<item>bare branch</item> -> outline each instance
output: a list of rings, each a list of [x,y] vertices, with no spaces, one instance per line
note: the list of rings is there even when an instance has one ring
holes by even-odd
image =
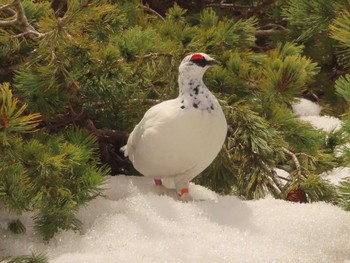
[[[57,130],[70,124],[74,123],[79,120],[81,120],[85,110],[81,109],[80,112],[76,113],[71,104],[70,102],[68,106],[70,111],[64,114],[58,114],[53,118],[49,119],[45,119],[45,117],[43,120],[47,127],[52,130]]]
[[[151,13],[156,15],[157,16],[164,22],[165,22],[165,18],[163,16],[153,9],[149,7],[145,6],[142,5],[141,7]]]
[[[278,178],[282,180],[284,180],[288,182],[292,181],[291,180],[287,178],[277,175],[276,174],[277,178]]]
[[[215,7],[223,9],[226,9],[235,10],[244,8],[247,9],[251,7],[247,6],[234,4],[222,3],[208,3],[210,4],[206,4],[205,7]]]
[[[258,30],[255,32],[255,36],[266,36],[275,35],[286,34],[290,33],[290,30],[281,25],[270,23],[269,24],[265,24],[267,25],[260,26],[260,30]]]
[[[254,32],[255,36],[269,36],[273,35],[288,34],[290,31],[288,29],[282,30],[269,29],[267,30],[258,30]]]
[[[303,176],[302,172],[302,168],[296,154],[295,154],[284,147],[282,148],[284,153],[285,153],[291,157],[296,167],[298,179],[299,179]]]
[[[260,30],[261,29],[276,28],[282,30],[288,30],[283,26],[278,24],[270,23],[265,25],[260,26]]]
[[[15,19],[9,20],[0,21],[0,26],[4,26],[15,25],[17,24],[17,16]]]
[[[250,17],[257,14],[262,13],[263,9],[267,7],[275,2],[275,0],[265,0],[260,3],[260,4],[256,6],[242,5],[227,3],[210,3],[205,5],[205,7],[215,7],[223,9],[228,9],[234,11],[238,11],[242,14],[238,17]]]
[[[252,16],[263,12],[263,8],[264,9],[275,2],[275,0],[265,0],[257,6],[249,9],[248,10],[246,14],[245,13],[246,17],[250,17]]]
[[[162,57],[160,56],[165,57],[171,57],[174,55],[170,53],[150,53],[145,55],[141,58],[148,59],[146,58],[157,57]]]
[[[157,99],[144,99],[143,102],[144,105],[153,105],[157,104],[161,102],[161,100]]]
[[[30,34],[40,37],[44,35],[45,34],[42,34],[37,31],[28,30],[28,31],[12,36],[12,38],[18,38],[22,36]]]
[[[0,11],[2,11],[6,9],[10,9],[10,7],[14,5],[15,0],[14,0],[10,3],[5,5],[0,5]]]
[[[12,13],[15,18],[11,20],[0,20],[0,26],[15,26],[23,32],[15,37],[22,36],[27,34],[31,34],[40,37],[44,35],[36,30],[32,25],[30,25],[25,14],[25,13],[24,9],[20,0],[14,0],[9,4],[0,6],[0,11],[5,10],[11,13]],[[14,10],[10,8],[11,5],[14,9]]]
[[[281,181],[279,176],[277,176],[277,174],[275,170],[273,169],[269,169],[270,172],[270,176],[274,183],[282,193],[283,189],[283,185]]]

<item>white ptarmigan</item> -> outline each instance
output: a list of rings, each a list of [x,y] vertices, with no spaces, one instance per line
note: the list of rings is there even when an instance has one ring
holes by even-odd
[[[205,72],[210,66],[216,64],[215,60],[205,53],[195,53],[184,58],[180,65],[178,81],[179,85],[179,96],[175,99],[164,101],[150,108],[145,114],[143,118],[130,135],[125,150],[125,156],[129,157],[135,168],[143,175],[154,179],[156,185],[162,186],[161,178],[173,178],[177,192],[181,195],[181,200],[186,201],[193,200],[188,190],[189,182],[211,164],[221,149],[227,134],[227,123],[221,107],[214,95],[208,90],[202,79]]]

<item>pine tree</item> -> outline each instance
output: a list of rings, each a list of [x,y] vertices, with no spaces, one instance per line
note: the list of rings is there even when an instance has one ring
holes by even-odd
[[[1,175],[0,182],[0,201],[8,210],[18,214],[31,209],[36,215],[34,219],[35,226],[45,239],[49,239],[60,229],[79,229],[80,222],[74,215],[78,207],[101,194],[99,187],[108,173],[108,169],[98,166],[96,155],[96,138],[81,130],[70,129],[54,135],[44,131],[36,130],[39,124],[39,114],[24,115],[27,105],[25,104],[18,108],[18,100],[14,98],[7,84],[0,86],[1,96],[1,128],[0,135],[2,139],[0,149],[2,158],[0,168]],[[9,225],[11,230],[21,226],[23,230],[13,232],[25,232],[25,227],[18,221]],[[30,132],[34,133],[29,139],[24,135]]]

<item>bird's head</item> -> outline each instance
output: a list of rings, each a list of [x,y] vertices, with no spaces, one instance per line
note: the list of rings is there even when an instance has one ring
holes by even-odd
[[[204,53],[196,53],[189,55],[184,58],[181,63],[179,69],[180,74],[187,74],[203,75],[206,70],[211,66],[217,64],[217,61],[208,55]]]

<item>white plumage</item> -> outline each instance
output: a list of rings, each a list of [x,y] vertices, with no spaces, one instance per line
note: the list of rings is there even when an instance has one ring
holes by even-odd
[[[205,53],[195,53],[184,58],[179,68],[179,76],[178,80],[180,93],[176,99],[165,101],[150,108],[145,114],[143,118],[130,135],[125,149],[125,153],[139,172],[145,176],[155,179],[157,185],[161,184],[161,178],[173,178],[177,190],[183,201],[193,200],[188,192],[189,182],[206,168],[212,162],[219,152],[225,140],[227,129],[226,119],[216,98],[207,88],[203,82],[202,78],[207,68],[217,62]]]

